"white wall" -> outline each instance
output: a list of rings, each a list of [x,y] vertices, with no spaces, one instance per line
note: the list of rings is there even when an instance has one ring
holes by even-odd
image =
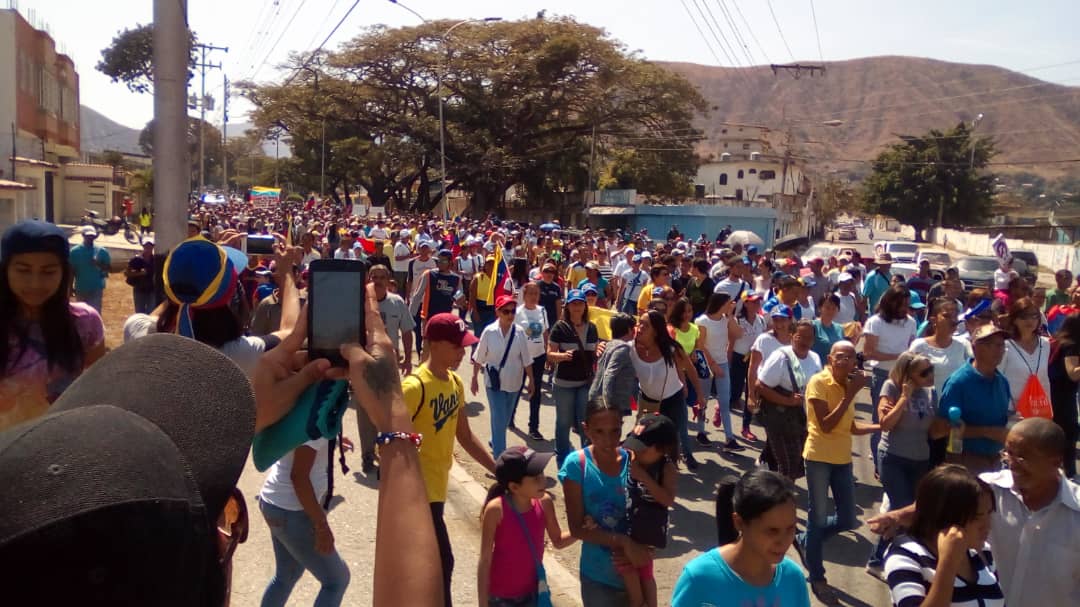
[[[1005,239],[1010,250],[1019,249],[1031,250],[1037,255],[1041,269],[1051,272],[1061,269],[1070,269],[1074,274],[1080,272],[1080,249],[1072,245],[1052,244],[1025,241],[1020,239]],[[931,241],[943,246],[947,243],[948,247],[962,251],[970,255],[988,256],[993,254],[991,242],[997,235],[978,234],[949,229],[934,230]],[[909,230],[911,226],[903,226]]]
[[[782,187],[784,180],[783,164],[766,160],[751,161],[747,160],[734,160],[727,162],[716,162],[703,164],[699,167],[695,182],[697,184],[705,184],[705,194],[729,197],[735,197],[736,189],[743,189],[743,200],[757,200],[763,197],[770,197],[774,194],[783,192],[789,194],[794,193],[802,182],[802,170],[796,166],[789,165],[787,176],[787,187]],[[773,170],[776,178],[768,180],[761,180],[760,175],[762,170]],[[727,174],[727,185],[720,185],[720,174]],[[741,169],[744,177],[739,178],[738,174]],[[749,173],[751,169],[756,170],[754,174]]]

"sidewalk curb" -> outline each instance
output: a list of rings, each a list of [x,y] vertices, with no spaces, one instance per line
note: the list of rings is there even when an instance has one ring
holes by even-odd
[[[552,556],[550,550],[546,550],[543,563],[553,602],[556,607],[582,607],[579,590],[580,584],[577,576],[566,568]],[[473,502],[477,511],[483,507],[487,489],[459,464],[455,457],[450,472],[451,479],[460,486]]]

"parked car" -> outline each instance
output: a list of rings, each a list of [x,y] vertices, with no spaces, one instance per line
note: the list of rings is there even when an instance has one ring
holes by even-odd
[[[858,239],[857,234],[855,229],[851,227],[846,227],[838,229],[836,236],[838,240],[845,241],[853,241]]]
[[[826,260],[838,254],[840,247],[826,244],[815,244],[806,250],[801,256],[802,264],[807,265],[811,259],[818,258]]]
[[[1034,285],[1037,280],[1037,269],[1039,265],[1037,257],[1033,251],[1020,249],[1009,251],[1014,260],[1014,268],[1020,275],[1025,277]],[[1027,272],[1021,272],[1016,266],[1016,260],[1022,260],[1027,267]]]
[[[914,263],[919,252],[919,246],[913,242],[897,241],[879,241],[874,245],[875,254],[890,253],[894,262],[905,263]]]
[[[943,270],[951,266],[952,260],[948,253],[941,251],[920,251],[916,260],[916,266],[924,260],[929,261],[931,269],[938,269]]]
[[[903,277],[906,283],[912,276],[918,274],[918,264],[910,263],[893,263],[889,272],[893,275],[899,275]],[[944,272],[940,270],[931,270],[931,275],[934,281],[939,281],[944,279]]]
[[[992,256],[973,256],[960,258],[956,264],[959,272],[959,276],[966,292],[976,288],[984,288],[992,291],[994,286],[994,273],[999,267],[999,262],[997,258]],[[1013,260],[1013,269],[1020,275],[1027,278],[1030,273],[1028,266],[1023,260],[1018,258]]]

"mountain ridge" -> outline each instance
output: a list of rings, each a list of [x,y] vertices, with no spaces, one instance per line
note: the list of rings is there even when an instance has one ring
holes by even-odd
[[[976,135],[993,135],[998,143],[997,163],[1080,158],[1080,88],[1042,81],[1032,76],[993,65],[954,63],[935,59],[900,56],[878,56],[825,63],[826,74],[795,78],[783,70],[774,75],[769,66],[734,68],[679,62],[658,63],[695,83],[712,108],[708,115],[694,121],[707,138],[698,145],[699,154],[707,158],[721,153],[715,138],[725,123],[758,124],[774,130],[773,146],[782,144],[790,127],[794,154],[805,157],[814,168],[864,174],[870,170],[868,162],[899,134],[922,134],[931,128],[946,129],[983,113]],[[1026,171],[1049,177],[1080,172],[1080,163],[994,165],[998,172]],[[843,120],[840,126],[828,127],[821,124],[830,120]]]

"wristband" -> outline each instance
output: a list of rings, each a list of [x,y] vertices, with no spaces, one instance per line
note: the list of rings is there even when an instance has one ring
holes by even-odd
[[[422,441],[422,435],[418,433],[399,432],[387,432],[379,433],[376,438],[376,445],[385,445],[396,439],[405,440],[412,442],[418,450],[420,448]]]

